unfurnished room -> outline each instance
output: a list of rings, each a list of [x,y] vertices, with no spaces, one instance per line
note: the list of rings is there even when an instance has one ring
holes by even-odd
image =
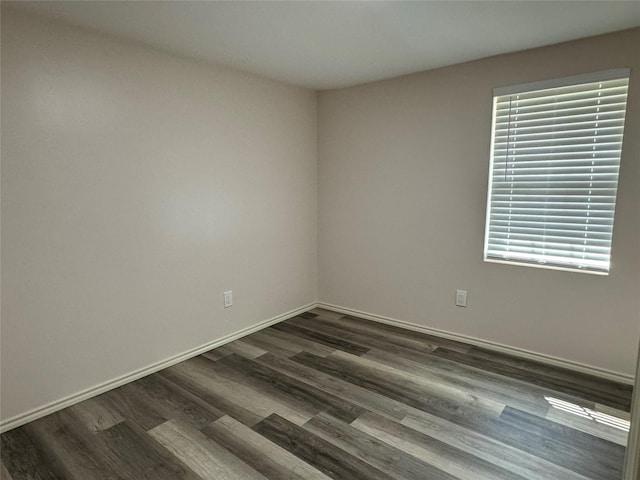
[[[1,1],[0,480],[383,480],[640,480],[640,394],[635,395],[640,339],[640,1],[5,1]]]

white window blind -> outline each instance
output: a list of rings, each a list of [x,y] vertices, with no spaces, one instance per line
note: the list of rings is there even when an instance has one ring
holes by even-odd
[[[594,74],[494,90],[494,103],[484,260],[510,262],[604,273],[609,272],[615,205],[624,126],[629,73],[628,68]]]

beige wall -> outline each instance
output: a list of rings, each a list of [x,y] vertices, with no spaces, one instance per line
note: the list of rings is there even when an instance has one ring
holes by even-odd
[[[2,14],[2,419],[6,419],[183,352],[269,318],[316,301],[317,223],[316,93],[229,70],[184,60],[144,47],[3,9]],[[223,310],[222,291],[233,289],[235,306]]]
[[[631,375],[634,370],[640,317],[640,29],[487,59],[390,80],[319,94],[319,301],[503,344]],[[488,263],[482,261],[491,122],[492,88],[624,66],[633,67],[613,244],[612,271],[608,277]],[[468,308],[454,307],[455,288],[469,290]]]

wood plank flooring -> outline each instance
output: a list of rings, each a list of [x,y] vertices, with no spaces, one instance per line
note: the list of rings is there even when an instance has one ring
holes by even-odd
[[[631,387],[448,340],[316,309],[1,435],[1,480],[188,479],[256,480],[273,479],[325,480],[329,479],[486,480],[498,479],[617,480],[621,478],[631,397]]]

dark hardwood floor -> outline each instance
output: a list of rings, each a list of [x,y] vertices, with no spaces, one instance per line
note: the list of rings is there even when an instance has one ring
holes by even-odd
[[[338,479],[493,480],[497,479],[620,480],[625,450],[631,393],[631,387],[459,343],[322,310],[314,310],[1,435],[1,479],[32,479],[150,479]]]

